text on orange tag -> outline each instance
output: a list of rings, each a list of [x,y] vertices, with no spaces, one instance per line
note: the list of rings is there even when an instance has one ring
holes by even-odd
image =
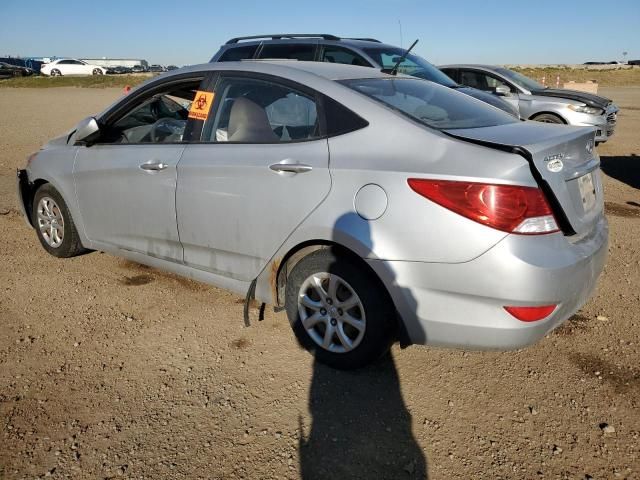
[[[194,98],[190,108],[188,117],[192,119],[201,120],[207,120],[209,112],[215,96],[214,92],[197,91]]]

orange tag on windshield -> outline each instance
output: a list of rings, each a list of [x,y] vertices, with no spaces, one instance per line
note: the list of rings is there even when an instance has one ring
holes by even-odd
[[[189,111],[188,117],[192,119],[201,120],[207,120],[209,112],[215,96],[214,92],[197,91]]]

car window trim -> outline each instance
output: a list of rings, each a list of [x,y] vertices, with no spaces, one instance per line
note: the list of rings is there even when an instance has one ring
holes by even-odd
[[[220,70],[215,72],[215,79],[213,83],[215,93],[221,81],[226,77],[245,78],[266,81],[289,87],[313,98],[316,104],[316,111],[319,123],[319,135],[309,139],[304,139],[274,142],[237,142],[233,141],[219,142],[207,140],[203,140],[203,135],[208,132],[210,137],[211,132],[220,104],[220,98],[216,93],[212,107],[208,118],[200,132],[200,139],[190,141],[194,144],[217,145],[283,145],[312,142],[312,141],[325,140],[328,138],[326,125],[326,120],[323,102],[323,94],[307,86],[285,78],[273,75],[256,72],[228,70]]]
[[[146,96],[150,94],[149,98],[171,86],[196,80],[200,78],[200,83],[197,90],[211,91],[212,82],[215,76],[213,72],[201,72],[198,74],[190,73],[177,76],[163,82],[153,83],[146,88],[137,92],[130,98],[126,98],[124,102],[120,103],[106,113],[100,118],[99,125],[103,127],[111,125],[121,119],[123,115],[129,113],[132,105],[142,105],[144,101],[140,103],[138,101],[142,96]],[[186,145],[192,143],[198,143],[193,139],[200,136],[205,121],[187,118],[183,140],[179,142],[162,142],[158,143],[146,142],[117,143],[109,142],[96,142],[91,145],[135,146],[138,145],[144,146],[153,145]]]

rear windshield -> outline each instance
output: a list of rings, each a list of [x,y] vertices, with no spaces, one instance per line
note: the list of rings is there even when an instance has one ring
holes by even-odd
[[[462,93],[453,90],[424,80],[407,78],[344,79],[341,83],[412,118],[428,126],[439,129],[452,129],[485,127],[518,122],[513,116]]]

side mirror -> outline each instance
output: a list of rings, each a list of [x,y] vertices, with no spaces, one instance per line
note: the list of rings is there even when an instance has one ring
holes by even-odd
[[[504,85],[500,85],[495,88],[495,94],[499,96],[508,96],[512,93],[509,87]]]
[[[88,144],[97,139],[100,133],[100,128],[97,121],[94,117],[88,117],[80,122],[76,128],[75,137],[75,143],[81,142]]]

